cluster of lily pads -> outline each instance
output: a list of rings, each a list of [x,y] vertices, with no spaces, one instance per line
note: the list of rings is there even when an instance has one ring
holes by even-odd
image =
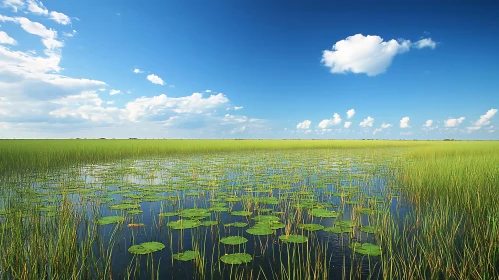
[[[170,257],[179,261],[190,261],[207,256],[187,243],[176,249],[168,237],[182,238],[178,231],[194,236],[197,229],[201,227],[212,228],[209,232],[217,235],[220,244],[233,248],[216,250],[223,253],[218,257],[221,262],[232,265],[249,263],[255,258],[255,254],[246,250],[248,241],[276,239],[283,248],[292,244],[306,246],[310,239],[323,242],[335,235],[354,254],[380,256],[383,251],[379,244],[378,236],[380,229],[377,223],[382,216],[389,214],[389,198],[398,194],[379,183],[374,183],[373,177],[380,178],[387,175],[378,165],[363,163],[367,157],[347,157],[343,154],[329,150],[325,151],[306,151],[242,154],[199,155],[172,159],[155,159],[136,161],[123,161],[119,164],[93,165],[68,172],[62,176],[49,176],[38,178],[36,188],[24,189],[23,197],[32,197],[24,202],[34,206],[42,216],[59,216],[58,207],[63,196],[99,209],[93,222],[99,227],[125,224],[130,231],[153,233],[163,227],[169,229],[162,238],[129,245],[128,252],[132,255],[149,255],[170,248]],[[8,209],[0,209],[0,215],[4,215]],[[145,222],[152,219],[157,222]]]

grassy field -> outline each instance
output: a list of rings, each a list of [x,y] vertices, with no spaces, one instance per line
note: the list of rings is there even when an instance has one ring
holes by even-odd
[[[223,153],[246,154],[250,159],[256,151],[286,151],[293,160],[289,169],[293,176],[289,178],[275,177],[276,183],[285,185],[301,178],[292,169],[302,169],[323,174],[324,170],[296,160],[296,156],[306,158],[304,150],[312,149],[318,153],[317,166],[321,157],[335,159],[331,155],[356,158],[360,164],[387,165],[391,188],[382,194],[390,200],[394,196],[404,201],[408,211],[403,215],[397,210],[394,214],[380,216],[375,219],[380,231],[373,240],[382,248],[381,263],[381,275],[387,279],[499,279],[499,142],[489,141],[323,141],[301,140],[1,140],[0,147],[1,198],[0,217],[0,279],[24,279],[53,277],[57,279],[111,278],[112,240],[105,244],[99,236],[99,229],[91,222],[100,216],[98,210],[93,216],[83,211],[82,201],[77,203],[64,194],[57,202],[57,221],[48,219],[37,209],[20,210],[18,206],[26,197],[33,196],[47,205],[46,198],[33,190],[32,183],[42,177],[46,182],[57,169],[88,164],[111,163],[116,165],[129,159],[160,157],[180,159],[184,156],[201,154],[207,157]],[[304,277],[314,277],[307,270],[327,271],[324,260],[318,264],[309,260],[321,258],[321,253],[315,252],[302,269],[291,270],[292,265],[282,266],[280,276],[300,275]],[[367,198],[357,197],[357,193],[371,191],[365,188],[352,190],[347,186],[337,190],[342,196],[352,194],[351,200],[358,199],[357,210],[372,206]],[[187,171],[190,178],[207,170],[216,174],[223,171],[199,164]],[[366,188],[381,170],[367,166],[369,178],[365,179]],[[59,182],[65,188],[63,193],[81,191],[69,181]],[[294,229],[294,211],[282,221]],[[266,159],[264,166],[280,167],[281,163]],[[309,240],[321,248],[317,237],[310,235]],[[285,210],[293,205],[290,201],[280,204]],[[243,274],[231,275],[232,279],[246,279]],[[134,171],[125,167],[116,171],[124,173]],[[330,181],[340,180],[331,175],[323,175]],[[354,279],[357,275],[352,272],[343,276]],[[321,204],[330,198],[315,197]],[[356,174],[342,174],[350,178],[358,178]],[[243,200],[243,208],[254,201]],[[357,237],[355,226],[349,237]],[[154,171],[149,171],[140,176],[149,176]],[[311,190],[301,188],[299,192],[306,193]],[[41,212],[53,213],[45,207]],[[112,235],[119,234],[117,226]],[[246,164],[244,157],[237,161]],[[128,277],[134,276],[130,268]],[[32,178],[34,172],[38,177]],[[340,204],[345,207],[343,199]]]

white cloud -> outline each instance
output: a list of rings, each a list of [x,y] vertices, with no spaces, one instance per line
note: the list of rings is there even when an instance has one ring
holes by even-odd
[[[352,122],[348,122],[350,121],[344,123],[344,128],[348,128],[347,129],[351,126]]]
[[[489,133],[492,133],[496,131],[493,129],[488,130]]]
[[[432,126],[433,122],[433,120],[427,120],[425,124],[425,125],[422,126],[428,127],[428,128]]]
[[[376,128],[375,130],[374,128],[373,135],[375,135],[377,133],[382,131],[382,128]]]
[[[4,31],[0,31],[0,44],[4,44],[15,45],[17,44],[17,41],[11,37],[5,32]]]
[[[42,15],[48,15],[49,12],[48,11],[43,5],[41,2],[39,2],[32,0],[28,0],[28,10],[33,13],[35,14]]]
[[[137,68],[136,67],[133,71],[133,72],[138,74],[139,73],[143,73],[145,72]]]
[[[364,73],[370,76],[374,76],[383,73],[390,65],[395,55],[409,51],[411,43],[409,40],[396,40],[384,41],[381,37],[368,35],[356,34],[339,41],[334,44],[332,50],[324,50],[321,62],[326,66],[330,68],[331,73],[345,73],[349,72],[356,73]]]
[[[209,89],[208,89],[204,91],[207,93],[211,93],[213,91]]]
[[[347,119],[348,119],[352,118],[355,114],[355,110],[353,109],[351,109],[347,111]]]
[[[384,129],[392,127],[392,124],[387,124],[383,122],[381,126],[382,129]]]
[[[400,121],[400,128],[409,128],[410,126],[409,127],[409,122],[410,118],[407,116],[405,117],[403,117]]]
[[[244,132],[246,130],[247,126],[243,126],[236,128],[231,131],[230,133],[232,134],[241,133],[239,132]]]
[[[414,43],[414,46],[419,49],[421,49],[427,47],[432,48],[430,49],[435,49],[436,45],[436,41],[435,43],[431,38],[424,38]]]
[[[296,127],[298,129],[309,129],[311,124],[311,121],[309,120],[305,120],[305,121],[298,123]]]
[[[328,128],[330,126],[336,125],[340,124],[342,120],[339,114],[335,113],[334,112],[333,119],[325,119],[321,121],[318,125],[319,128],[324,129]]]
[[[475,130],[480,130],[481,128],[490,124],[490,120],[498,111],[498,109],[489,109],[485,114],[480,116],[479,120],[478,120],[472,124],[474,125],[470,127],[467,127],[468,132],[477,131]]]
[[[192,95],[183,97],[168,97],[164,94],[151,97],[141,97],[126,104],[126,109],[128,113],[128,118],[132,121],[137,121],[141,119],[158,118],[158,117],[162,118],[174,114],[182,114],[186,113],[195,114],[200,114],[206,112],[207,110],[216,108],[228,102],[228,98],[221,93],[215,95],[211,95],[207,98],[203,98],[202,93],[193,93]]]
[[[462,117],[458,118],[448,118],[448,119],[444,121],[444,126],[447,127],[455,127],[461,124],[465,119],[465,117]]]
[[[148,80],[154,84],[163,85],[166,83],[158,76],[154,74],[151,74],[147,76],[147,80]]]
[[[23,29],[27,32],[34,35],[41,37],[43,43],[47,49],[46,53],[47,52],[51,52],[56,49],[61,48],[64,44],[60,41],[56,40],[57,36],[57,31],[50,29],[48,29],[43,25],[37,22],[33,22],[28,19],[24,17],[18,17],[14,18],[0,15],[0,21],[7,21],[14,22],[20,24]]]
[[[109,94],[112,95],[120,94],[122,92],[119,90],[113,89],[111,90],[110,90]]]
[[[22,0],[3,0],[3,7],[10,8],[12,9],[12,11],[17,13],[18,11],[18,9],[20,9],[24,8],[24,4]]]
[[[235,111],[243,109],[243,106],[234,106],[234,109]]]
[[[71,22],[70,18],[66,15],[62,13],[54,11],[51,11],[50,14],[50,18],[56,22],[60,24],[67,25],[71,23]]]
[[[498,109],[491,109],[487,111],[486,114],[480,116],[480,119],[473,124],[476,126],[484,126],[490,124],[490,120],[498,111]]]
[[[372,127],[374,122],[374,118],[373,118],[369,116],[367,118],[362,121],[359,125],[359,126],[364,127]]]

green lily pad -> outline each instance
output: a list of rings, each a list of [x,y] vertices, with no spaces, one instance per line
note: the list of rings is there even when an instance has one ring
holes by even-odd
[[[248,211],[234,211],[230,213],[231,215],[238,216],[251,216],[252,214],[252,212]]]
[[[198,220],[184,220],[180,219],[182,220],[172,221],[168,223],[167,222],[167,226],[173,229],[179,230],[184,229],[188,229],[195,228],[201,226],[201,222]]]
[[[329,232],[337,234],[346,233],[348,233],[352,231],[352,229],[347,227],[331,226],[333,227],[327,227],[323,229],[325,232]]]
[[[352,221],[350,220],[343,220],[341,221],[335,221],[334,224],[335,226],[344,227],[352,227],[354,226]]]
[[[174,211],[172,212],[164,212],[159,214],[158,216],[161,217],[170,217],[177,216],[181,213],[178,211]]]
[[[381,247],[377,245],[370,243],[362,243],[354,242],[350,244],[350,248],[355,252],[360,254],[372,256],[378,256],[382,254]]]
[[[270,222],[272,223],[268,223],[269,228],[273,230],[281,229],[286,227],[286,225],[280,222]]]
[[[279,217],[271,215],[259,215],[252,218],[252,219],[258,222],[267,223],[281,220],[279,218]]]
[[[173,258],[180,261],[188,261],[193,260],[200,254],[196,251],[193,251],[189,250],[182,253],[179,253],[173,254]]]
[[[208,221],[202,221],[201,224],[203,226],[213,226],[218,224],[218,221],[210,220],[206,220]]]
[[[138,245],[134,245],[129,248],[128,251],[133,254],[147,254],[159,251],[165,248],[165,245],[159,242],[146,242]]]
[[[121,216],[108,216],[106,217],[102,217],[95,222],[99,225],[105,225],[117,223],[121,223],[125,221],[125,217]]]
[[[323,226],[319,224],[301,224],[297,226],[299,227],[297,228],[310,231],[315,231],[324,229],[324,226]]]
[[[374,226],[363,226],[359,228],[359,230],[366,233],[370,233],[373,234],[379,232],[379,228]]]
[[[249,224],[242,222],[235,222],[233,223],[228,223],[223,225],[226,227],[238,227],[240,228],[245,227]]]
[[[254,226],[246,230],[247,233],[254,235],[268,235],[273,233],[274,231],[267,225],[269,224],[255,224]]]
[[[134,210],[130,210],[125,213],[128,215],[137,215],[143,213],[143,211],[141,210],[136,209]]]
[[[313,210],[309,211],[309,214],[315,217],[324,218],[337,218],[339,215],[339,213],[325,209],[311,209]]]
[[[227,237],[220,239],[220,242],[224,244],[231,245],[239,245],[247,242],[249,240],[241,236],[230,236],[228,237]]]
[[[293,235],[283,235],[279,236],[279,239],[284,242],[289,243],[304,243],[308,241],[308,239],[306,236],[300,235],[295,235],[291,234]]]
[[[121,204],[117,204],[109,206],[109,209],[114,210],[130,210],[137,209],[141,206],[138,204],[133,204],[123,203]]]
[[[227,254],[221,257],[220,260],[225,263],[228,264],[241,264],[250,262],[252,260],[252,256],[246,253],[235,253],[233,254]]]

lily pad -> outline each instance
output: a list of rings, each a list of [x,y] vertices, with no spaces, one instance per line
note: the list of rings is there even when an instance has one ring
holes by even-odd
[[[179,230],[184,229],[189,229],[199,227],[201,224],[202,223],[198,220],[184,220],[180,219],[182,220],[172,221],[168,223],[167,222],[167,226],[173,229]]]
[[[173,254],[173,258],[180,261],[188,261],[193,260],[200,254],[196,251],[193,251],[189,250],[182,253]]]
[[[373,234],[379,232],[379,228],[374,226],[363,226],[359,228],[359,230],[366,233],[370,233]]]
[[[306,236],[300,235],[295,235],[291,234],[293,235],[283,235],[279,236],[279,239],[284,242],[287,243],[304,243],[308,241],[308,239]]]
[[[334,224],[335,226],[344,227],[352,227],[354,226],[352,221],[350,220],[343,220],[341,221],[335,221]]]
[[[337,218],[339,215],[340,214],[335,211],[331,211],[326,209],[313,209],[308,213],[311,215],[315,217],[324,218]]]
[[[226,227],[238,227],[240,228],[245,227],[249,224],[242,222],[235,222],[233,223],[228,223],[223,225]]]
[[[114,210],[128,210],[137,209],[141,206],[138,204],[133,204],[123,203],[121,204],[117,204],[109,206],[109,209]]]
[[[324,226],[323,226],[319,224],[301,224],[297,226],[299,227],[297,228],[310,231],[315,231],[324,229]]]
[[[143,213],[143,211],[138,209],[134,209],[136,210],[130,210],[125,213],[128,215],[137,215]]]
[[[230,236],[228,237],[227,237],[220,239],[220,242],[227,245],[239,245],[247,242],[249,240],[241,236]]]
[[[235,253],[233,254],[227,254],[221,257],[220,260],[225,263],[228,264],[241,264],[250,262],[252,260],[252,256],[246,253]]]
[[[337,234],[346,233],[348,233],[352,231],[352,229],[347,227],[333,226],[331,227],[327,227],[323,229],[325,232],[329,232]]]
[[[252,214],[252,212],[248,211],[234,211],[230,213],[231,215],[238,216],[251,216]]]
[[[360,254],[372,256],[377,256],[381,255],[382,251],[380,246],[370,243],[362,243],[354,242],[350,244],[350,248],[355,252]]]
[[[159,242],[146,242],[138,245],[134,245],[129,248],[128,251],[133,254],[147,254],[159,251],[165,248],[165,245]]]
[[[202,221],[201,224],[203,226],[213,226],[218,224],[218,221],[210,220],[206,220],[208,221]]]
[[[273,233],[274,231],[266,224],[255,224],[254,226],[246,230],[247,233],[254,235],[268,235]]]
[[[125,221],[125,217],[121,216],[106,216],[108,217],[103,217],[97,220],[96,223],[99,225],[105,225],[117,223],[121,223]]]
[[[259,215],[252,218],[252,219],[258,222],[267,223],[281,220],[279,218],[279,217],[271,215]]]

